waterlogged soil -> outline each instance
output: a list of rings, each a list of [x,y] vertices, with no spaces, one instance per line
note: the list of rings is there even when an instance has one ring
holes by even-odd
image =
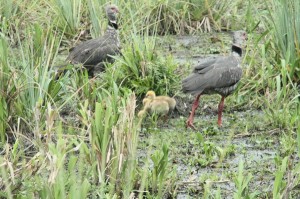
[[[244,193],[257,193],[256,198],[272,198],[272,193],[275,176],[275,172],[281,164],[276,161],[278,156],[286,151],[281,143],[283,131],[273,126],[267,118],[264,112],[248,105],[238,105],[238,94],[226,98],[223,116],[223,127],[217,127],[217,109],[220,98],[218,95],[205,96],[201,97],[200,105],[196,112],[194,123],[196,130],[186,129],[185,122],[189,114],[194,97],[178,92],[175,97],[177,101],[177,108],[167,122],[150,118],[145,119],[141,128],[138,156],[141,164],[147,160],[156,151],[162,151],[163,145],[169,147],[168,163],[164,177],[167,189],[165,198],[175,198],[179,199],[208,197],[215,198],[219,195],[223,198],[233,198],[238,189],[239,184],[245,185]],[[231,37],[229,33],[203,34],[196,36],[167,37],[161,38],[158,46],[164,53],[172,54],[178,63],[181,73],[186,74],[190,73],[194,65],[209,57],[229,53]],[[300,197],[299,191],[294,190],[292,195],[296,198]]]
[[[274,134],[279,133],[278,129],[270,129],[264,127],[264,115],[261,111],[253,110],[242,112],[224,112],[224,124],[220,129],[216,123],[216,113],[199,108],[199,114],[195,118],[195,122],[196,130],[186,129],[185,126],[186,116],[177,116],[169,120],[167,124],[162,124],[158,120],[157,125],[151,121],[151,119],[146,120],[141,133],[141,139],[140,152],[141,158],[151,150],[156,150],[161,151],[164,144],[169,147],[169,158],[168,171],[165,178],[173,178],[175,185],[173,192],[175,198],[200,198],[204,196],[205,186],[213,197],[220,188],[222,198],[232,198],[236,189],[234,180],[237,178],[239,164],[242,160],[244,163],[243,175],[246,177],[252,175],[251,181],[248,184],[250,192],[256,191],[267,194],[272,192],[272,186],[274,179],[275,164],[274,159],[278,152],[279,139]]]

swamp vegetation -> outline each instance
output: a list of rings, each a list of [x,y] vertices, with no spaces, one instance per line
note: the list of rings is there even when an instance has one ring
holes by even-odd
[[[101,0],[0,0],[0,198],[10,198],[164,198],[300,198],[300,124],[299,120],[300,64],[300,2],[296,0],[224,0],[145,0],[133,1],[119,0],[111,1],[120,8],[119,20],[122,55],[114,57],[116,62],[106,65],[106,71],[91,79],[80,65],[66,67],[66,72],[57,79],[57,65],[63,64],[70,48],[80,42],[103,35],[107,25],[103,7],[108,1]],[[181,92],[181,79],[191,72],[193,66],[205,58],[229,54],[231,41],[230,31],[241,29],[248,31],[248,39],[243,58],[243,77],[236,92],[226,99],[223,126],[218,128],[216,111],[220,95],[204,96],[197,111],[195,121],[196,130],[186,129],[185,125],[194,97]],[[158,117],[150,117],[140,120],[136,114],[142,107],[141,102],[147,90],[153,90],[159,95],[175,96],[177,107],[165,124]]]

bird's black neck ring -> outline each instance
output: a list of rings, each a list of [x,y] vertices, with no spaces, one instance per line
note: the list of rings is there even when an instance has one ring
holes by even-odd
[[[116,30],[118,30],[118,24],[114,22],[110,21],[109,20],[108,25],[112,27]]]
[[[232,51],[238,54],[240,55],[238,56],[242,56],[242,48],[238,46],[234,45],[232,45]]]

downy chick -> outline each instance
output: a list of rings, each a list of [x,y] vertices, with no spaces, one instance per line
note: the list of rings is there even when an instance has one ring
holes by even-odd
[[[147,99],[163,101],[166,101],[168,103],[169,107],[169,111],[173,111],[174,110],[176,105],[176,101],[175,99],[168,96],[156,96],[155,92],[151,90],[147,92],[146,97],[143,101],[144,104],[144,100]]]
[[[166,101],[162,100],[158,100],[156,99],[152,100],[147,98],[146,97],[143,101],[144,106],[142,110],[138,112],[138,117],[143,117],[148,113],[157,115],[166,116],[169,112],[169,105]]]

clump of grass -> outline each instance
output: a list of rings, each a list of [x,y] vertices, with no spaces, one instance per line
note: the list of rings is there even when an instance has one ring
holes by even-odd
[[[250,194],[249,188],[249,184],[253,176],[250,172],[246,176],[244,173],[244,162],[242,161],[240,161],[238,169],[238,176],[237,174],[234,178],[234,182],[236,187],[236,191],[234,194],[234,198],[238,199],[241,198],[250,198],[248,199],[257,198],[255,197],[259,194],[257,192],[251,193]]]
[[[148,30],[155,30],[156,33],[160,35],[169,34],[182,34],[186,32],[191,25],[192,16],[190,15],[189,10],[195,8],[199,2],[193,4],[189,2],[177,1],[169,1],[167,0],[159,1],[151,1],[147,7],[147,11],[143,20]]]
[[[91,34],[94,38],[98,36],[102,33],[103,33],[106,28],[107,22],[104,9],[104,5],[103,1],[88,0],[87,2],[88,14],[89,12],[88,18],[91,23],[92,27],[91,30]]]
[[[54,109],[48,104],[46,111],[46,118],[45,127],[41,121],[35,130],[39,132],[46,130],[46,136],[44,142],[37,138],[31,141],[31,145],[35,147],[37,151],[33,157],[28,157],[30,161],[25,161],[21,164],[17,164],[18,160],[23,157],[26,150],[21,150],[23,146],[17,140],[12,151],[6,151],[5,156],[5,164],[1,166],[1,171],[8,175],[2,175],[6,183],[0,185],[4,191],[0,191],[1,196],[27,197],[31,198],[35,194],[42,198],[51,196],[56,197],[68,197],[79,196],[85,198],[92,195],[94,197],[118,197],[123,196],[127,199],[132,192],[138,175],[136,172],[136,149],[138,141],[138,136],[137,125],[134,121],[135,103],[135,96],[129,92],[124,98],[120,99],[119,93],[111,94],[106,90],[101,90],[97,97],[94,110],[90,110],[87,101],[82,104],[79,110],[78,115],[80,119],[81,127],[69,126],[68,130],[64,128],[63,123],[60,119],[58,109]],[[22,133],[17,131],[15,136],[18,140],[23,137]],[[94,188],[97,183],[101,184],[98,188]],[[30,179],[25,176],[32,176]],[[86,144],[88,139],[90,144]],[[15,172],[17,167],[19,172]]]
[[[76,34],[79,29],[81,25],[81,17],[84,9],[84,5],[82,0],[65,0],[67,1],[61,0],[55,0],[51,2],[51,3],[56,14],[57,17],[58,15],[59,26],[62,31],[69,35],[76,35]]]
[[[44,31],[44,29],[39,25],[36,24],[28,28],[26,33],[27,41],[20,41],[20,54],[15,54],[15,59],[10,63],[10,67],[15,77],[12,83],[15,85],[16,99],[11,99],[15,109],[10,110],[15,113],[15,120],[19,117],[23,118],[26,122],[27,118],[30,128],[36,125],[31,122],[33,117],[37,123],[41,118],[37,119],[38,115],[45,111],[45,103],[48,101],[53,104],[60,99],[59,94],[61,86],[60,84],[52,79],[51,71],[49,70],[51,61],[58,50],[58,44],[61,38],[60,38],[52,34],[50,27]],[[34,35],[30,33],[34,31]]]
[[[114,76],[114,79],[116,79],[117,84],[127,89],[134,90],[137,96],[141,96],[145,94],[148,90],[154,90],[158,94],[166,94],[173,95],[179,86],[179,76],[176,72],[177,65],[174,61],[171,56],[165,57],[159,55],[155,49],[155,38],[148,37],[140,38],[133,35],[133,40],[129,46],[122,51],[122,56],[116,58],[117,61],[115,70],[108,74],[108,76]]]
[[[136,166],[136,161],[135,159],[137,143],[137,127],[134,123],[135,101],[135,96],[132,94],[127,96],[126,98],[120,99],[119,92],[116,88],[112,90],[112,94],[105,90],[101,90],[102,92],[98,95],[98,99],[95,105],[94,116],[89,113],[87,103],[81,106],[80,117],[85,129],[88,129],[90,136],[90,141],[92,145],[91,157],[97,164],[97,181],[101,184],[100,188],[100,192],[103,197],[107,191],[113,196],[115,192],[118,195],[124,194],[124,197],[129,197],[137,174],[134,174]]]
[[[296,120],[294,112],[295,113],[297,106],[297,97],[299,94],[295,85],[294,84],[289,72],[289,68],[287,62],[283,58],[278,64],[275,59],[276,54],[273,49],[274,35],[269,32],[271,31],[265,31],[257,38],[250,38],[251,43],[256,50],[249,52],[251,51],[246,50],[246,55],[245,59],[249,65],[244,67],[245,74],[241,84],[241,88],[236,92],[239,102],[247,104],[249,108],[254,106],[263,109],[270,123],[274,126],[282,128],[293,129]]]
[[[276,90],[266,94],[266,98],[265,103],[267,107],[264,111],[268,117],[271,124],[278,127],[293,130],[295,125],[298,118],[297,113],[296,115],[296,110],[298,102],[297,96],[293,98],[290,96],[293,96],[297,95],[295,89],[293,88],[289,88],[291,84],[286,84],[285,80],[282,80],[281,76],[277,74],[276,78],[276,82],[274,82]],[[284,101],[286,103],[281,103]],[[283,84],[283,87],[280,85]]]
[[[169,151],[168,146],[164,145],[163,144],[162,150],[162,154],[161,151],[155,151],[154,154],[151,155],[151,160],[152,160],[154,165],[151,174],[152,174],[150,179],[152,187],[151,185],[151,187],[153,192],[158,192],[158,197],[162,197],[163,185],[165,179],[166,179],[168,160],[168,155]]]
[[[35,125],[32,121],[38,122],[41,118],[37,119],[35,114],[40,114],[40,111],[44,112],[46,101],[52,103],[59,100],[59,93],[61,86],[58,82],[53,81],[51,73],[49,70],[50,64],[53,57],[57,52],[60,38],[52,34],[50,26],[45,30],[39,25],[36,24],[29,27],[21,33],[17,30],[17,35],[19,39],[20,48],[16,51],[8,50],[8,46],[5,40],[1,38],[1,48],[0,52],[2,56],[1,63],[1,80],[3,83],[0,88],[1,96],[1,103],[3,106],[1,117],[6,127],[1,125],[4,134],[7,127],[12,129],[16,127],[15,123],[18,119],[22,118],[23,123],[22,128],[30,131],[35,128]],[[21,41],[20,35],[25,32],[27,39],[26,41]],[[10,114],[9,120],[7,120]]]
[[[19,9],[20,6],[22,1],[17,1],[9,0],[7,1],[2,1],[2,5],[0,7],[0,16],[9,19],[12,17],[13,17],[18,13]]]
[[[7,123],[7,119],[9,115],[8,109],[6,101],[9,95],[8,95],[10,88],[9,80],[10,78],[10,71],[8,61],[8,48],[6,40],[4,38],[0,38],[0,63],[1,67],[0,72],[0,106],[2,107],[0,111],[0,138],[1,142],[4,142],[6,133]]]
[[[298,11],[300,7],[299,3],[293,0],[273,0],[270,8],[269,6],[269,11],[270,17],[268,18],[269,26],[272,30],[272,34],[273,38],[274,46],[273,50],[275,51],[276,55],[275,61],[279,64],[281,63],[281,59],[284,59],[286,62],[286,66],[291,78],[297,82],[300,77],[300,61],[299,57],[300,47],[299,43],[300,33],[299,15]]]

